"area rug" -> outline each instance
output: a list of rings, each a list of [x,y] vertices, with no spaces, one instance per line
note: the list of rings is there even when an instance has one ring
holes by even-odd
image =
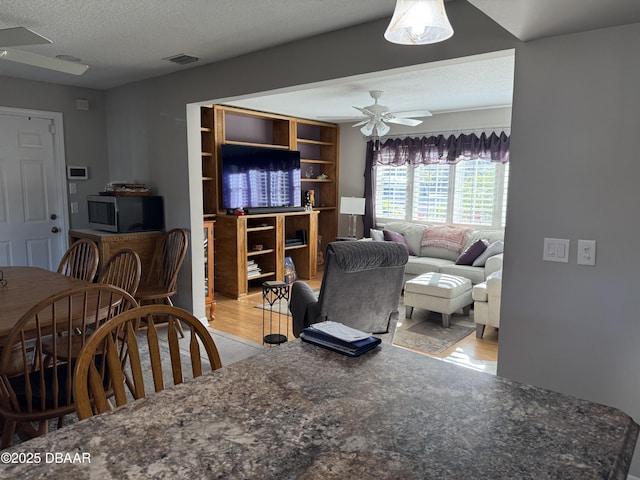
[[[475,331],[475,325],[472,317],[457,313],[452,315],[449,328],[443,328],[441,314],[415,308],[410,319],[405,318],[405,310],[404,305],[400,305],[400,314],[393,344],[433,355],[437,355],[471,334]]]

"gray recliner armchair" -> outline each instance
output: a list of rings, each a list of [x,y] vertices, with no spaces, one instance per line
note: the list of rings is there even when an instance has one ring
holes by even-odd
[[[393,242],[357,241],[338,241],[329,244],[326,251],[323,281],[318,298],[306,283],[299,281],[293,283],[290,298],[289,308],[292,314],[293,333],[297,338],[303,329],[314,323],[328,320],[338,322],[363,331],[377,334],[385,343],[392,343],[398,318],[398,305],[403,285],[404,271],[408,258],[406,246]]]

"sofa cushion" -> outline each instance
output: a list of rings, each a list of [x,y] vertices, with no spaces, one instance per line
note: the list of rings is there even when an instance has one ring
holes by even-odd
[[[489,240],[484,239],[477,240],[468,247],[464,251],[458,258],[455,263],[458,265],[472,265],[474,260],[481,254],[484,252],[489,244]]]
[[[387,230],[383,230],[384,241],[390,241],[400,243],[406,247],[409,255],[416,255],[411,248],[407,243],[405,237],[400,233],[393,231]]]
[[[482,254],[473,262],[473,266],[484,266],[488,258],[498,254],[503,253],[504,242],[499,240],[490,244]]]
[[[439,258],[444,259],[451,260],[452,263],[456,261],[459,255],[459,252],[440,247],[421,247],[419,257],[426,257]]]
[[[474,284],[480,283],[485,281],[485,269],[481,267],[476,267],[465,265],[457,265],[453,265],[445,266],[441,267],[440,272],[451,275],[461,276],[469,279]]]
[[[454,264],[453,260],[429,257],[422,257],[410,256],[408,262],[405,267],[405,274],[414,275],[418,275],[430,272],[439,272],[443,268]]]
[[[470,228],[451,225],[437,225],[428,227],[424,232],[421,246],[426,247],[439,247],[448,249],[460,253],[463,249],[466,243],[468,234],[472,231]]]

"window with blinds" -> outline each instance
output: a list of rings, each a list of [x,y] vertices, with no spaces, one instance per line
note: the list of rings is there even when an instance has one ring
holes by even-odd
[[[406,165],[397,167],[380,166],[376,168],[376,216],[391,219],[401,220],[405,218],[409,199],[408,192],[408,167]]]
[[[473,160],[458,162],[454,168],[455,182],[455,189],[453,197],[452,223],[474,225],[492,225],[495,200],[496,180],[496,169],[490,160]]]
[[[406,166],[377,166],[375,170],[376,180],[376,219],[378,223],[395,220],[401,220],[430,223],[446,223],[501,228],[505,227],[509,164],[503,164],[486,160],[461,161],[454,165],[421,165],[414,168]]]
[[[448,215],[449,191],[449,177],[450,167],[447,165],[420,165],[414,169],[413,182],[413,199],[411,211],[412,213],[411,221],[445,223]]]

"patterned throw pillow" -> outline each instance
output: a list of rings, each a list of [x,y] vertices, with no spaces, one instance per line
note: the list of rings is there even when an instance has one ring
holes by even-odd
[[[421,244],[422,247],[440,247],[460,253],[466,241],[468,235],[472,230],[472,228],[449,225],[440,225],[436,226],[430,226],[424,232]]]

